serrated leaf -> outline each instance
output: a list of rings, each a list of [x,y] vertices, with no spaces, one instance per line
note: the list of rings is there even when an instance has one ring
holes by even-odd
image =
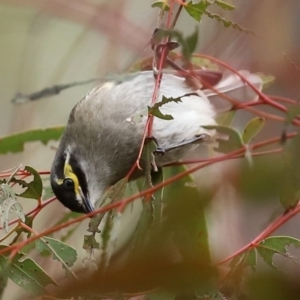
[[[0,254],[0,258],[1,272],[5,272],[5,276],[9,277],[14,282],[25,290],[37,295],[46,294],[45,287],[50,284],[57,285],[55,281],[35,262],[32,259],[28,258],[22,261],[20,261],[23,255],[19,253],[15,257],[12,262],[6,257]]]
[[[158,169],[156,165],[155,157],[154,152],[155,152],[157,148],[157,143],[153,140],[155,139],[148,139],[145,143],[142,154],[142,161],[146,162],[145,163],[144,170],[143,169],[146,179],[146,188],[152,187],[152,181],[151,174],[152,170],[156,170],[155,171]]]
[[[300,240],[292,237],[286,236],[274,236],[265,239],[258,244],[257,250],[259,254],[268,265],[277,270],[278,270],[276,266],[274,265],[273,260],[275,254],[279,254],[284,256],[288,258],[291,257],[288,253],[287,251],[287,247],[292,245],[299,249],[300,245]]]
[[[61,136],[64,130],[63,126],[59,127],[56,127],[43,129],[39,129],[31,130],[13,134],[11,135],[0,138],[0,154],[6,154],[10,152],[14,153],[18,152],[22,152],[24,149],[24,144],[28,142],[41,141],[45,145],[52,140],[58,140]]]
[[[235,9],[235,6],[227,2],[220,0],[216,0],[214,3],[220,7],[225,10],[227,10],[231,11]]]
[[[100,213],[91,218],[88,227],[87,231],[91,232],[91,235],[86,235],[84,240],[83,247],[87,252],[85,260],[94,263],[95,261],[93,254],[93,249],[100,249],[100,244],[95,238],[97,233],[100,234],[102,253],[101,262],[104,266],[109,260],[110,256],[107,252],[107,248],[111,237],[111,231],[114,224],[114,220],[112,220],[113,215],[115,212],[111,211],[107,211],[109,212]],[[97,204],[98,207],[102,207],[110,204],[123,198],[127,186],[128,180],[127,176],[112,186],[105,196]],[[104,224],[102,231],[99,230],[99,226],[101,222]],[[118,224],[118,222],[115,223]]]
[[[252,140],[263,128],[265,126],[266,120],[265,118],[257,117],[255,117],[246,124],[248,125],[246,125],[242,135],[242,139],[245,144],[249,144]]]
[[[152,107],[148,106],[148,114],[150,114],[161,119],[166,120],[171,120],[174,118],[170,115],[164,114],[158,109],[161,107],[166,104],[171,102],[175,102],[176,103],[181,102],[181,99],[179,98],[174,98],[170,97],[168,98],[164,96],[163,96],[161,101],[154,104]]]
[[[205,10],[204,14],[211,18],[220,22],[226,27],[231,27],[239,30],[246,33],[250,34],[254,34],[254,33],[247,29],[232,21],[228,20],[221,16],[217,14],[212,13],[207,10]]]
[[[5,183],[4,183],[0,185],[0,218],[1,226],[6,230],[4,231],[8,232],[9,216],[12,210],[16,213],[20,220],[23,222],[25,221],[25,215],[23,211],[23,209],[20,203],[19,203],[11,186]]]
[[[286,124],[288,124],[292,123],[292,121],[298,116],[296,115],[300,115],[300,105],[294,105],[289,107],[287,112],[286,113],[286,121],[285,119]]]
[[[206,9],[210,4],[208,1],[201,1],[198,3],[193,3],[193,1],[189,1],[184,7],[187,13],[193,18],[197,21],[200,22],[201,18],[203,14]]]
[[[77,258],[77,253],[75,249],[65,243],[64,243],[59,240],[52,238],[48,237],[44,237],[35,241],[37,252],[44,256],[47,252],[52,254],[52,258],[61,262],[63,267],[67,272],[72,274],[72,272],[69,268],[73,266]]]
[[[242,148],[244,145],[242,138],[239,132],[235,129],[230,127],[217,125],[211,125],[207,126],[202,126],[203,128],[211,130],[215,129],[217,132],[227,136],[227,139],[217,138],[218,143],[219,143],[218,147],[214,147],[214,150],[218,152],[225,153],[231,152],[238,149]]]
[[[88,235],[84,235],[84,240],[83,249],[87,250],[92,249],[100,249],[100,245],[99,242],[97,242],[94,235],[92,234]]]
[[[159,109],[158,107],[152,107],[148,106],[148,113],[158,118],[165,120],[173,120],[173,119],[172,115],[167,114],[163,114]]]
[[[162,1],[157,1],[152,4],[151,7],[157,7],[163,10],[164,11],[169,11],[170,8],[167,2],[168,1],[160,0]]]
[[[29,182],[29,183],[23,180],[14,179],[13,181],[19,184],[26,189],[23,193],[19,194],[18,196],[25,198],[29,198],[37,200],[41,198],[43,189],[43,185],[41,177],[37,171],[31,167],[29,166],[25,166],[24,170],[28,171],[32,176],[33,174],[33,181]]]
[[[216,122],[219,124],[217,125],[228,126],[226,127],[230,126],[233,120],[236,113],[236,110],[230,110],[228,111],[227,111],[218,115],[216,118]]]
[[[157,149],[157,142],[152,139],[148,139],[144,146],[142,155],[142,159],[145,163],[144,171],[145,175],[145,182],[143,186],[143,190],[150,188],[157,184],[161,183],[163,180],[163,173],[161,169],[157,167],[156,162],[156,155],[154,154]],[[148,200],[146,195],[145,201],[149,201],[152,220],[153,221],[159,222],[161,217],[162,207],[162,203],[163,189],[160,189],[148,196]],[[148,205],[147,203],[143,206]]]

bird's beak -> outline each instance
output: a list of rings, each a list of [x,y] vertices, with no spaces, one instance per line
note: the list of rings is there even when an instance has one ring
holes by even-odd
[[[84,195],[84,193],[83,193],[81,188],[79,186],[79,190],[82,201],[83,207],[84,207],[85,213],[89,213],[94,211],[94,208],[89,199],[89,197]]]

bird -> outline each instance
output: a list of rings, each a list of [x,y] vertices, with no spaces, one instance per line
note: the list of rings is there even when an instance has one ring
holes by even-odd
[[[129,74],[121,78],[109,79],[93,89],[81,100],[74,107],[70,113],[69,118],[54,158],[51,169],[50,180],[53,192],[59,201],[70,210],[79,213],[89,213],[95,211],[95,204],[104,194],[107,189],[126,176],[136,161],[143,139],[146,121],[148,116],[145,111],[150,104],[155,86],[155,77],[153,71],[149,70]],[[179,74],[166,72],[162,74],[157,102],[158,103],[164,98],[180,98],[181,101],[170,101],[160,106],[160,112],[173,116],[171,120],[165,120],[154,116],[152,135],[159,149],[163,149],[163,153],[155,157],[156,164],[159,168],[181,159],[188,151],[208,142],[214,137],[216,131],[203,128],[208,125],[215,125],[218,112],[213,103],[226,103],[219,93],[224,93],[238,101],[249,101],[259,98],[254,91],[236,74],[221,76],[214,86],[215,91],[190,84],[186,77]],[[259,76],[246,71],[239,72],[258,89],[262,89],[262,80]],[[140,116],[139,120],[135,121],[135,116]]]

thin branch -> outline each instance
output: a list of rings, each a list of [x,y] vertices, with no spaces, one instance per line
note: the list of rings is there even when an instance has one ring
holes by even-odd
[[[218,266],[227,262],[239,255],[252,248],[254,248],[262,241],[269,236],[280,227],[300,212],[300,203],[298,203],[296,207],[292,210],[288,211],[288,212],[281,215],[274,221],[262,232],[252,241],[237,251],[221,261],[216,264]]]

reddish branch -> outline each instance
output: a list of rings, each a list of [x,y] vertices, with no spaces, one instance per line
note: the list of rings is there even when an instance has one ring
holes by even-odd
[[[216,163],[235,158],[243,157],[247,150],[245,146],[229,153],[205,160],[186,161],[183,163],[197,163],[197,165],[181,173],[174,176],[163,182],[132,196],[100,208],[95,211],[64,223],[48,229],[40,233],[35,232],[25,224],[21,223],[20,226],[27,230],[34,232],[34,236],[13,245],[0,250],[0,254],[10,252],[10,258],[14,257],[22,247],[46,235],[50,234],[98,214],[103,213],[117,208],[120,213],[127,204],[139,198],[151,195],[156,191],[198,170]],[[227,96],[219,93],[213,86],[209,88],[218,94],[228,101],[235,105],[235,109],[245,109],[257,115],[281,122],[285,122],[284,118],[257,110],[252,106],[263,104],[269,105],[283,112],[287,112],[287,108],[275,100],[292,104],[298,104],[293,100],[275,96],[268,96],[259,91],[259,90],[234,69],[225,63],[211,56],[200,54],[197,56],[211,60],[228,69],[236,74],[256,92],[259,97],[259,101],[253,101],[241,104]],[[300,212],[300,203],[294,209],[280,216],[251,242],[217,264],[218,265],[225,263],[240,254],[252,248],[256,247],[260,242],[293,217]],[[167,44],[170,39],[165,37],[164,43],[159,45],[160,51],[158,58],[155,52],[154,58],[158,63],[158,73],[156,77],[155,87],[152,99],[151,104],[155,103],[157,99],[161,81],[163,74],[162,69],[169,51]],[[167,18],[167,29],[174,27],[181,10],[186,4],[184,0],[172,0]],[[147,137],[152,137],[153,116],[149,114],[146,124],[142,144],[136,162],[126,177],[129,177],[139,165],[139,161],[141,157],[144,143]],[[277,137],[248,146],[251,151],[268,145],[280,143],[282,137]],[[39,201],[36,208],[26,214],[26,216],[32,215],[34,217],[47,205],[53,201],[55,196],[43,202]],[[253,156],[280,152],[283,149],[277,149],[253,153]],[[172,24],[172,17],[175,1],[181,5],[176,14]],[[29,176],[28,171],[17,172],[17,176]],[[300,125],[300,121],[296,117],[293,121],[293,125]],[[295,137],[296,133],[286,134],[286,138],[291,138]],[[0,177],[7,177],[12,174],[2,173]],[[197,78],[197,74],[190,72],[190,76]],[[32,0],[27,2],[37,5],[37,1]],[[40,172],[40,175],[49,174],[49,171]],[[50,2],[44,2],[48,5],[47,9],[50,9]],[[13,220],[10,225],[21,221]],[[60,4],[54,0],[58,8]]]
[[[268,237],[279,228],[293,217],[299,213],[300,211],[300,203],[298,203],[296,207],[286,213],[285,213],[281,215],[274,221],[264,230],[253,240],[249,243],[231,255],[224,259],[215,265],[220,265],[225,263],[228,261],[252,248],[254,248],[258,247],[260,242],[261,242],[266,238]]]
[[[98,209],[97,210],[86,215],[83,215],[75,219],[69,221],[63,224],[58,225],[44,231],[24,241],[14,244],[14,246],[10,247],[0,250],[0,254],[12,251],[15,254],[23,247],[41,237],[58,231],[59,230],[65,228],[82,221],[83,220],[91,217],[97,214],[106,212],[113,209],[118,209],[123,208],[129,203],[139,198],[147,196],[152,194],[156,191],[196,171],[200,169],[211,165],[218,162],[225,161],[239,155],[245,154],[246,148],[244,147],[236,150],[218,157],[215,157],[208,161],[199,164],[192,168],[174,176],[165,181],[137,194]],[[270,226],[264,231],[264,235],[258,236],[263,239],[266,233],[271,233],[292,217],[298,212],[298,205],[295,213],[291,212],[281,217],[283,218],[271,226],[271,231],[269,230]],[[252,145],[251,148],[253,150],[272,144],[278,143],[281,141],[281,137],[277,138],[274,138],[261,142]],[[51,202],[56,198],[52,198],[42,203],[42,204],[39,210],[50,202]],[[250,247],[249,244],[240,250],[236,255],[240,254],[240,251],[244,251]],[[292,138],[296,136],[296,133],[290,133],[292,134],[287,134],[287,138]]]

